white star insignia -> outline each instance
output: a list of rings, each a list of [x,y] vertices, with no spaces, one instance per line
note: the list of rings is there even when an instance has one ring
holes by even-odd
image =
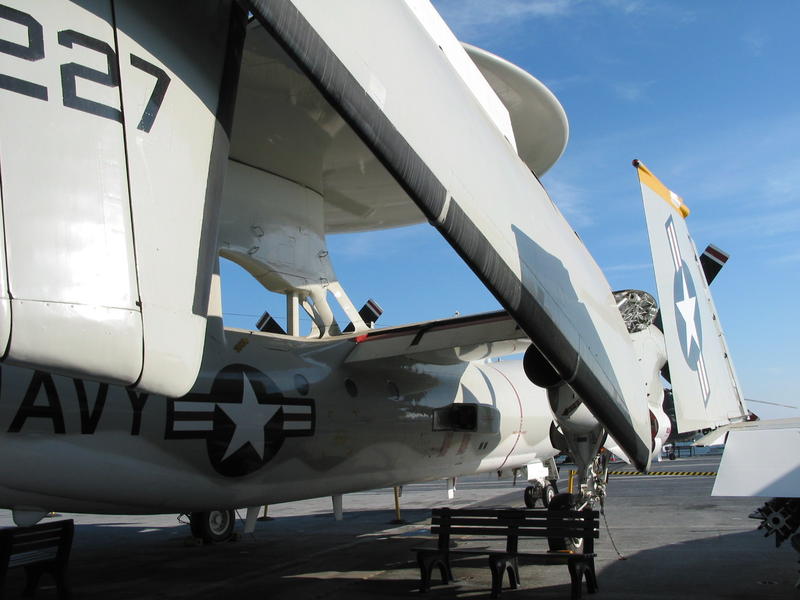
[[[686,281],[686,274],[682,271],[683,299],[675,304],[685,324],[686,330],[686,356],[690,352],[692,340],[696,342],[699,348],[699,340],[695,320],[695,313],[697,301],[697,297],[689,297],[689,293]]]
[[[263,461],[265,440],[264,433],[264,427],[281,406],[271,404],[265,405],[259,403],[251,382],[243,372],[243,390],[241,403],[223,403],[217,404],[235,424],[235,430],[222,460],[224,460],[247,444],[253,448]]]

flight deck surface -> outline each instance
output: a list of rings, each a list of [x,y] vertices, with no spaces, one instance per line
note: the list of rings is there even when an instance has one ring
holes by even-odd
[[[400,502],[405,526],[389,523],[394,517],[392,490],[377,490],[344,496],[344,521],[333,520],[330,497],[268,507],[271,520],[259,522],[254,534],[242,536],[239,541],[203,546],[189,544],[189,527],[176,521],[176,515],[136,516],[62,515],[76,520],[76,532],[69,570],[74,598],[86,600],[157,598],[166,600],[236,598],[355,600],[378,598],[418,598],[419,574],[412,548],[431,539],[427,530],[431,507],[522,506],[523,480],[513,489],[510,479],[484,475],[460,479],[454,500],[447,501],[445,481],[406,486]],[[611,476],[606,509],[608,529],[603,523],[596,548],[599,591],[596,600],[660,599],[797,599],[798,555],[787,542],[776,550],[773,538],[765,538],[748,515],[764,501],[757,498],[711,498],[714,477],[705,475]],[[503,590],[503,598],[565,599],[569,597],[569,576],[564,566],[530,566],[521,566],[522,586],[517,590]],[[434,587],[426,598],[489,598],[491,579],[485,557],[454,561],[455,585]],[[652,471],[716,472],[720,457],[709,455],[655,463]],[[5,590],[9,598],[19,597],[25,581],[21,568],[10,571]],[[40,600],[56,597],[52,581],[45,575],[36,596]],[[0,511],[0,526],[11,525],[10,511]],[[569,465],[562,465],[560,489],[565,490]],[[611,470],[631,470],[622,463],[615,463]],[[620,560],[609,537],[609,531],[624,560]]]

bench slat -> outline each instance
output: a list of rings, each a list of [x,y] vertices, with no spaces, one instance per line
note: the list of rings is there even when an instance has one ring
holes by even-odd
[[[517,530],[512,530],[508,528],[478,527],[463,528],[451,527],[448,532],[453,535],[495,536],[504,538],[509,536],[514,537],[589,537],[595,538],[599,538],[599,532],[595,530],[583,530],[564,528],[552,528],[548,530],[537,530],[527,531],[523,529]],[[431,533],[436,534],[440,534],[442,530],[432,528]]]
[[[432,509],[432,517],[436,518],[448,514],[454,516],[487,517],[505,517],[523,515],[529,519],[547,519],[553,516],[558,517],[571,517],[584,518],[588,513],[595,519],[599,518],[599,511],[593,510],[560,510],[538,509],[453,509],[442,508],[438,509]]]
[[[18,566],[48,560],[65,561],[69,555],[75,522],[71,520],[64,520],[27,527],[13,527],[0,529],[0,560],[8,560],[8,566]]]
[[[573,524],[577,527],[584,528],[599,527],[599,522],[595,520],[574,519],[549,519],[545,521],[534,521],[530,519],[496,519],[472,517],[452,517],[448,520],[442,519],[436,519],[432,520],[432,525],[442,525],[447,523],[451,526],[468,526],[473,525],[477,526],[488,525],[493,525],[507,527],[523,525],[529,528],[537,528],[544,529],[554,525]]]
[[[9,567],[17,567],[40,562],[44,562],[54,560],[57,556],[57,548],[52,548],[48,550],[42,550],[18,553],[11,556],[8,563]]]
[[[63,527],[48,527],[44,529],[33,531],[26,531],[25,529],[11,530],[11,536],[16,540],[35,541],[41,539],[56,537],[60,537],[63,532]]]
[[[38,541],[26,542],[21,543],[19,542],[12,543],[11,554],[14,554],[47,548],[57,548],[61,542],[61,538],[49,538]]]
[[[498,538],[514,537],[519,538],[549,538],[562,537],[567,538],[571,537],[578,538],[583,538],[590,537],[595,539],[599,538],[599,530],[588,530],[565,528],[553,528],[545,530],[539,530],[527,531],[523,529],[515,531],[507,528],[476,527],[464,528],[450,527],[449,530],[450,535],[494,536]],[[437,535],[443,532],[437,528],[432,528],[431,533]]]

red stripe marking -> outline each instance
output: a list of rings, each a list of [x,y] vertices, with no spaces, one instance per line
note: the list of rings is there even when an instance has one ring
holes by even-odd
[[[451,445],[453,436],[453,432],[447,432],[444,437],[442,444],[439,451],[439,456],[445,456]]]
[[[520,422],[518,431],[516,432],[517,436],[511,449],[501,465],[498,469],[498,471],[502,470],[514,452],[521,436],[524,422],[523,412],[521,400],[519,393],[509,378],[500,370],[495,367],[489,367],[491,368],[499,373],[508,383],[514,392],[519,406],[519,414]]]
[[[717,248],[713,246],[708,246],[705,252],[711,256],[719,260],[724,263],[728,260],[729,256],[728,254],[724,253]]]
[[[459,455],[465,453],[468,447],[471,438],[471,434],[465,433],[463,437],[462,441],[456,454]]]
[[[512,321],[510,315],[505,314],[482,319],[474,319],[470,317],[460,320],[424,323],[425,324],[410,326],[403,326],[394,330],[389,328],[377,330],[357,336],[355,340],[357,343],[374,340],[406,336],[415,336],[423,332],[423,336],[435,332],[458,328],[467,328],[474,325],[482,325],[495,322]],[[521,333],[521,337],[525,335]]]

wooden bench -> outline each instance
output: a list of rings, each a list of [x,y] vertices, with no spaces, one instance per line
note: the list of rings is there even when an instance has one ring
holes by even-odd
[[[415,548],[421,575],[421,593],[429,590],[433,570],[438,567],[444,585],[453,581],[450,559],[451,555],[487,555],[492,575],[492,599],[500,596],[504,573],[508,572],[510,588],[515,589],[519,586],[519,559],[526,564],[567,564],[571,580],[571,599],[581,598],[582,581],[585,577],[589,594],[598,590],[594,564],[594,539],[599,537],[598,511],[586,510],[581,511],[536,509],[457,509],[442,508],[432,510],[431,533],[438,535],[437,548]],[[519,551],[519,538],[570,538],[583,541],[583,552],[555,551]],[[505,548],[450,547],[452,535],[469,536],[470,540],[487,537],[505,538]]]
[[[2,599],[8,568],[24,567],[26,572],[26,585],[23,595],[32,597],[43,572],[47,571],[54,577],[59,599],[70,599],[70,592],[66,577],[66,569],[74,533],[74,524],[72,519],[50,522],[29,527],[17,527],[0,529],[0,599]]]

